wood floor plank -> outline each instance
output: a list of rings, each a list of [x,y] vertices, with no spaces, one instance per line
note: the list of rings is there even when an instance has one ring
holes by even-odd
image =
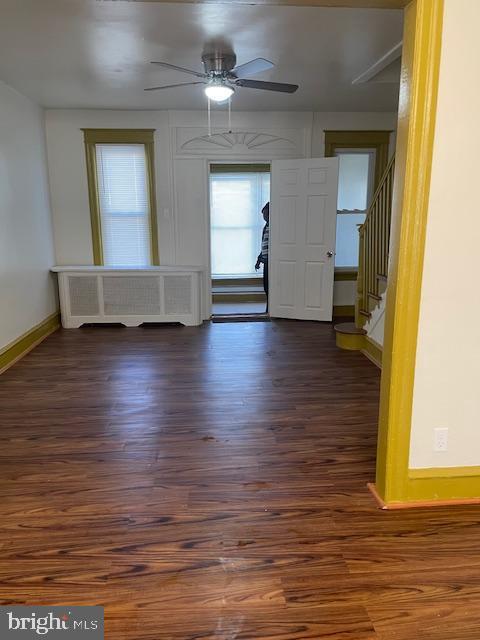
[[[480,509],[473,507],[383,513],[376,508],[365,486],[374,477],[379,387],[379,370],[359,353],[338,351],[330,324],[278,321],[269,323],[207,324],[201,327],[90,328],[56,332],[0,378],[0,603],[5,604],[104,604],[107,636],[111,640],[315,640],[477,640],[480,623]]]

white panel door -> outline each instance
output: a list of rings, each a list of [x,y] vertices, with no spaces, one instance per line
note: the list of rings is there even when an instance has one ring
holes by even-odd
[[[272,317],[325,321],[332,320],[335,244],[338,180],[338,158],[324,158],[320,159],[276,160],[272,162],[269,265],[270,277],[269,310]]]

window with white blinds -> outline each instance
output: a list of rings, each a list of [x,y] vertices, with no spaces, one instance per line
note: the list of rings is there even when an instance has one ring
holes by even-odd
[[[95,149],[99,213],[103,256],[103,263],[107,266],[124,266],[139,267],[152,265],[151,247],[150,200],[146,153],[144,144],[96,144]]]
[[[262,230],[265,223],[261,211],[263,207],[270,199],[270,172],[231,172],[225,171],[225,173],[210,173],[211,237],[212,276],[252,276],[256,274],[254,266],[261,247]]]

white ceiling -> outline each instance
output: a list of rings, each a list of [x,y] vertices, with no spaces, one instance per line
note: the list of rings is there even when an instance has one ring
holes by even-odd
[[[72,108],[161,109],[197,109],[206,107],[201,86],[146,93],[142,90],[148,86],[188,81],[191,77],[149,64],[150,60],[160,60],[203,71],[200,58],[205,45],[223,40],[235,50],[239,64],[256,57],[265,57],[276,64],[275,69],[254,78],[300,84],[297,94],[289,95],[238,88],[233,100],[233,109],[260,110],[382,111],[397,109],[398,83],[387,81],[352,85],[351,82],[402,39],[402,12],[394,10],[363,10],[304,7],[234,5],[222,4],[184,4],[98,0],[0,0],[0,79],[47,107]]]

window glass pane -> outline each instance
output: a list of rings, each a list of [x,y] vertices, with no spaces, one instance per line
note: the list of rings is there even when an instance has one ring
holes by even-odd
[[[258,233],[251,229],[239,228],[230,228],[222,227],[212,229],[212,259],[213,257],[212,273],[216,275],[245,275],[255,271],[251,266],[254,265],[259,252],[258,243]]]
[[[335,265],[343,267],[358,267],[358,262],[359,240],[358,225],[364,223],[366,215],[363,213],[358,214],[337,214],[337,221],[336,252],[335,261]]]
[[[365,210],[367,207],[367,203],[369,179],[369,166],[371,155],[368,153],[338,153],[339,161],[339,173],[338,210]]]
[[[149,201],[145,147],[141,144],[96,144],[96,151],[98,191],[101,221],[104,264],[108,266],[146,266],[151,264],[150,245]]]
[[[227,275],[250,276],[255,274],[254,266],[261,247],[262,230],[265,223],[260,211],[270,198],[270,173],[214,173],[210,177],[211,234],[212,275]]]

